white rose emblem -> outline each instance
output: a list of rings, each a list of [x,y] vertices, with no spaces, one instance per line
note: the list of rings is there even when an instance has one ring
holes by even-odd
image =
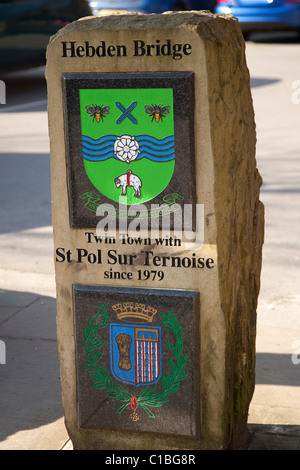
[[[138,142],[136,141],[134,136],[125,135],[121,135],[123,136],[118,137],[115,142],[114,145],[114,153],[117,157],[119,159],[129,164],[131,161],[135,160],[140,152]]]

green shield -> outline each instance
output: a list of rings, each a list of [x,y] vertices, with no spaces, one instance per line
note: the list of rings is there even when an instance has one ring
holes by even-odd
[[[168,88],[156,88],[152,89],[80,89],[80,112],[81,118],[82,152],[85,170],[89,179],[98,191],[108,198],[116,202],[129,205],[144,203],[159,195],[167,186],[171,179],[174,171],[175,163],[173,102],[173,90]]]

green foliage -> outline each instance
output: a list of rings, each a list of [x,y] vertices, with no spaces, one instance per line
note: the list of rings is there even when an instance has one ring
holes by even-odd
[[[183,343],[182,342],[182,328],[179,324],[177,318],[168,311],[166,315],[161,313],[162,323],[167,330],[174,334],[175,338],[175,344],[167,342],[167,346],[174,359],[170,358],[168,363],[170,374],[162,375],[161,384],[162,392],[156,393],[155,387],[145,386],[136,397],[138,406],[142,408],[149,417],[156,418],[150,408],[160,407],[165,403],[169,401],[169,397],[178,391],[181,381],[185,379],[188,375],[185,371],[187,356],[186,354],[182,356]],[[113,398],[124,403],[116,412],[120,414],[131,402],[133,395],[125,390],[123,386],[114,382],[105,368],[98,364],[102,357],[102,351],[105,341],[98,337],[98,331],[106,327],[108,323],[107,308],[104,303],[99,307],[95,321],[91,318],[88,324],[84,329],[85,342],[84,343],[87,353],[88,362],[85,366],[93,382],[93,386],[99,390],[104,390],[107,397]]]

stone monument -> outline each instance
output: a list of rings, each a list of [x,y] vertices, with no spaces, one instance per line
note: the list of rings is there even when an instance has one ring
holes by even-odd
[[[244,42],[237,20],[230,16],[198,12],[178,12],[159,15],[127,14],[84,18],[65,27],[52,37],[47,52],[48,107],[51,159],[53,222],[57,296],[57,326],[65,423],[75,449],[212,449],[237,449],[244,447],[247,437],[247,414],[254,388],[255,360],[256,308],[259,290],[264,219],[263,207],[258,197],[261,181],[255,162],[255,126]]]

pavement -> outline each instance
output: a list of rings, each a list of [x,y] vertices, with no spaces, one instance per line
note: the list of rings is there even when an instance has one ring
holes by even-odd
[[[36,95],[40,85],[44,87],[43,68],[22,76],[22,85],[28,76],[36,91],[35,98],[18,109],[18,96],[0,114],[1,155],[0,194],[0,253],[1,257],[0,274],[0,450],[73,450],[64,424],[56,334],[56,303],[51,216],[49,149],[45,95]],[[266,43],[257,44],[249,42],[247,46],[247,59],[250,72],[258,136],[257,157],[259,169],[264,179],[261,196],[266,208],[266,231],[264,248],[261,290],[258,304],[256,386],[250,407],[248,423],[249,435],[247,450],[300,450],[300,282],[299,257],[300,239],[299,214],[300,210],[299,185],[300,166],[299,155],[300,142],[299,129],[300,106],[291,103],[292,81],[298,79],[296,69],[292,70],[300,51],[300,44],[270,46]],[[9,83],[17,88],[17,77]]]

